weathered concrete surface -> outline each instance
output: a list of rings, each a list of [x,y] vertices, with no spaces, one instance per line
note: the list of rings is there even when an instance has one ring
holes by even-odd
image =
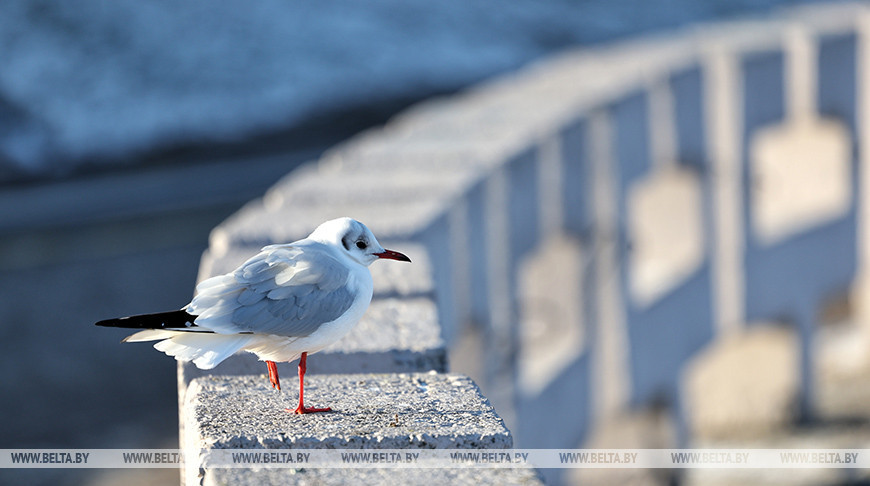
[[[467,469],[463,468],[451,469],[385,469],[265,469],[253,471],[246,469],[219,469],[208,471],[202,478],[202,486],[231,485],[284,485],[288,484],[325,486],[355,484],[430,484],[475,485],[481,484],[530,486],[544,484],[534,469]]]
[[[436,448],[511,448],[513,439],[503,422],[470,379],[462,375],[430,373],[398,374],[317,375],[306,378],[306,406],[330,406],[334,412],[301,416],[288,413],[283,408],[295,406],[297,397],[296,380],[285,382],[284,392],[272,391],[265,376],[210,376],[197,379],[191,383],[182,411],[182,419],[186,424],[182,445],[195,448],[348,448],[361,449]],[[314,485],[361,484],[502,484],[533,485],[544,484],[534,469],[307,469],[192,469],[185,471],[185,484],[310,484]]]
[[[306,377],[306,407],[332,407],[332,412],[300,416],[288,413],[283,409],[297,406],[296,380],[286,382],[283,392],[273,391],[263,376],[209,376],[194,380],[188,389],[183,410],[183,418],[186,424],[183,445],[195,448],[371,448],[384,449],[413,448],[511,448],[514,442],[503,422],[470,378],[455,374],[432,373],[396,374],[318,375]]]

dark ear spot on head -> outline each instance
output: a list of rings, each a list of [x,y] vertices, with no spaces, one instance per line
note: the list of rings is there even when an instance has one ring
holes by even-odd
[[[350,251],[353,240],[349,234],[345,235],[342,239],[342,244],[347,251]]]

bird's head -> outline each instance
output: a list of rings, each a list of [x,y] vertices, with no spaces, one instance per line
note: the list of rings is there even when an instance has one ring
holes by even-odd
[[[410,262],[410,258],[401,253],[383,248],[369,229],[362,223],[351,218],[344,217],[322,223],[308,238],[336,246],[353,260],[365,266],[369,265],[379,259],[389,259]]]

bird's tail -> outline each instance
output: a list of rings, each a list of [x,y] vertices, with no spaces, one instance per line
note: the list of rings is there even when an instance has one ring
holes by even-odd
[[[252,337],[248,334],[240,334],[229,335],[219,334],[195,324],[196,315],[190,314],[183,310],[172,311],[104,320],[95,324],[99,326],[142,330],[125,338],[122,342],[138,342],[159,340],[153,347],[181,361],[193,361],[196,366],[202,369],[212,369],[219,363],[247,345]]]
[[[249,334],[233,334],[229,335],[212,333],[184,332],[171,331],[160,331],[164,332],[173,332],[172,336],[162,340],[154,345],[155,349],[161,351],[182,361],[192,361],[199,369],[211,369],[224,360],[247,346],[253,337]]]

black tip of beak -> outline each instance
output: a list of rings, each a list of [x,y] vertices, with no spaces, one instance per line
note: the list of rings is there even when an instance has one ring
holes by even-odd
[[[411,262],[411,259],[405,255],[399,252],[394,251],[385,249],[382,253],[375,253],[374,255],[382,259],[390,259],[400,261]]]

